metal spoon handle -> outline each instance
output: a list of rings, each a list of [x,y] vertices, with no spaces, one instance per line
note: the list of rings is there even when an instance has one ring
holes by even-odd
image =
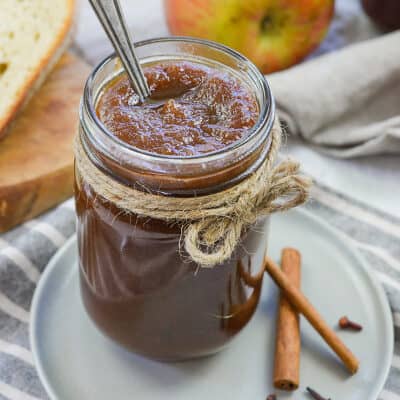
[[[142,102],[151,95],[147,82],[135,53],[133,42],[128,29],[120,4],[118,0],[89,0],[103,27],[107,35],[111,41],[124,66],[133,87]]]

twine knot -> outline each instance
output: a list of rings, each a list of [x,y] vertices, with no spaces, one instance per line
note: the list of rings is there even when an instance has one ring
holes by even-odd
[[[247,192],[240,196],[230,215],[217,218],[209,217],[188,225],[184,235],[186,250],[193,260],[205,267],[211,267],[224,261],[231,256],[240,240],[243,231],[255,223],[258,218],[280,211],[285,211],[303,203],[307,200],[311,179],[298,175],[299,169],[299,163],[287,159],[272,170],[269,185],[265,185],[261,191]]]
[[[214,194],[189,198],[176,198],[145,192],[124,185],[111,179],[94,165],[87,156],[78,137],[75,141],[75,154],[76,166],[83,180],[87,182],[97,194],[126,212],[130,212],[142,217],[149,217],[182,224],[184,248],[191,260],[204,267],[210,267],[220,264],[231,257],[244,231],[256,222],[258,218],[280,211],[285,211],[303,203],[307,200],[311,183],[310,179],[299,174],[299,164],[291,160],[284,161],[274,167],[274,163],[280,144],[282,131],[277,118],[271,131],[272,139],[267,158],[256,172],[233,187]]]

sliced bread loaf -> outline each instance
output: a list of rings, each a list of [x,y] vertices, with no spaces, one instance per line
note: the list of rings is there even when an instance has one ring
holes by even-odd
[[[74,0],[1,0],[0,15],[0,138],[5,135],[8,126],[11,121],[33,93],[35,89],[39,87],[48,73],[60,57],[68,42],[68,35],[71,29],[74,7]]]

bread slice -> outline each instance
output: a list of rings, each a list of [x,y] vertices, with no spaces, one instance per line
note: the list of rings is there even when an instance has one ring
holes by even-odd
[[[67,198],[71,196],[73,191],[73,158],[72,143],[78,127],[78,112],[79,104],[85,82],[91,70],[90,66],[77,57],[66,52],[28,105],[20,114],[13,124],[9,135],[0,142],[0,232],[3,232],[20,223],[32,218]]]
[[[0,138],[5,135],[8,126],[17,113],[26,103],[35,90],[39,87],[62,54],[66,47],[72,24],[74,9],[74,0],[1,0],[0,7]]]

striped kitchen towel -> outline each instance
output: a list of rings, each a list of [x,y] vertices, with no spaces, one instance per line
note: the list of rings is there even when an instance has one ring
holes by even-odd
[[[40,275],[50,258],[75,231],[75,217],[72,199],[34,220],[28,222],[7,233],[0,236],[0,400],[35,400],[48,398],[36,373],[29,345],[29,313],[32,297]],[[377,277],[382,283],[385,289],[393,311],[396,334],[395,348],[391,371],[380,399],[385,400],[400,400],[400,220],[368,207],[330,190],[322,185],[316,183],[312,193],[313,199],[305,207],[334,227],[350,242],[360,250],[369,262]]]

